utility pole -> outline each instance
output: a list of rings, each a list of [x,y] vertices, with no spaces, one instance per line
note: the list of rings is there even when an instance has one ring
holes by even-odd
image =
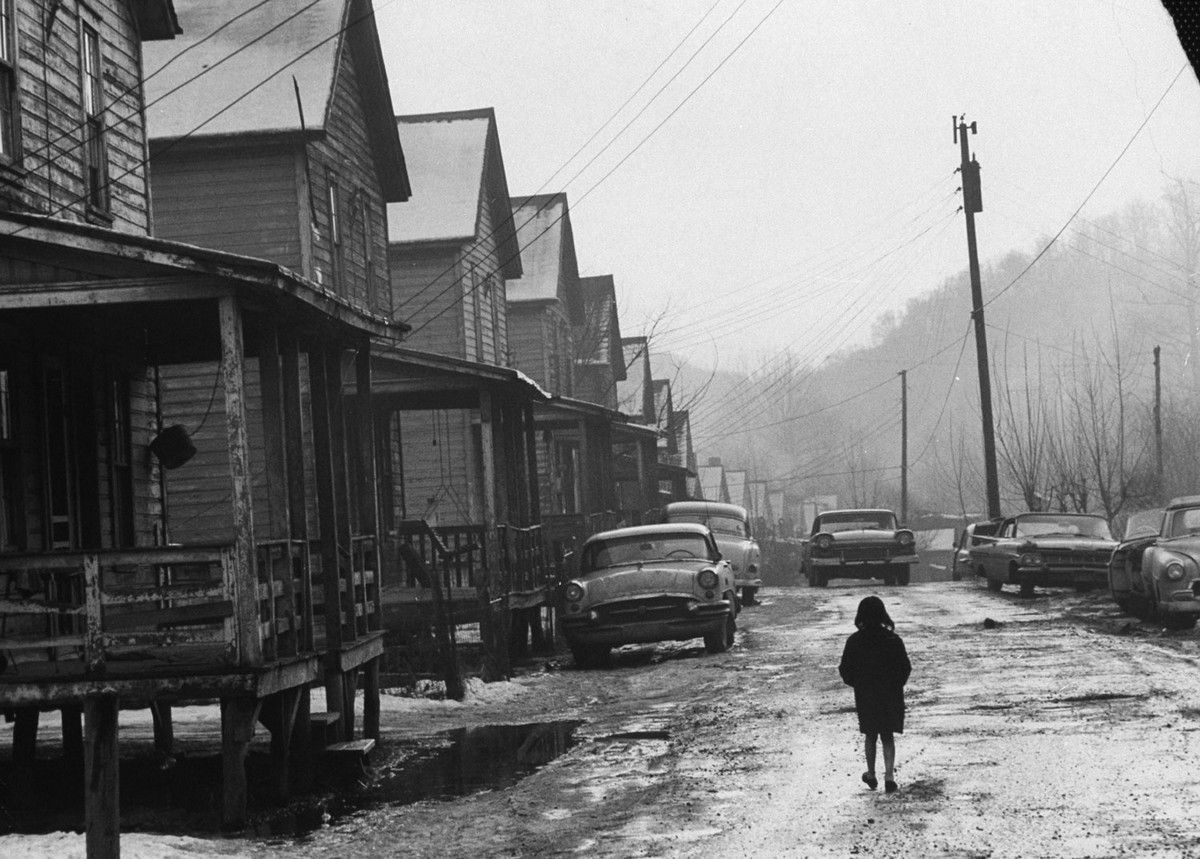
[[[908,479],[908,429],[907,406],[907,370],[901,370],[898,374],[901,380],[902,395],[901,399],[902,419],[901,425],[902,429],[901,436],[901,488],[900,525],[907,525]]]
[[[1163,454],[1162,444],[1163,440],[1161,414],[1161,347],[1156,345],[1153,350],[1154,360],[1154,421],[1156,476],[1156,485],[1155,489],[1158,500],[1165,501],[1162,496],[1164,485]]]
[[[977,253],[974,214],[982,210],[980,174],[980,165],[970,156],[967,133],[976,134],[976,122],[966,125],[964,117],[952,117],[955,140],[961,147],[961,166],[963,198],[963,210],[965,215],[972,297],[972,316],[974,324],[980,392],[988,518],[1001,518],[998,475],[992,408],[989,362],[979,266]]]

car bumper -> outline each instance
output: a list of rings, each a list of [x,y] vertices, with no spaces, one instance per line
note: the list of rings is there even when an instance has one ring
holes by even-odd
[[[1016,572],[1016,579],[1010,583],[1017,584],[1029,584],[1040,587],[1066,587],[1089,586],[1099,587],[1108,585],[1108,569],[1025,567],[1019,567]]]
[[[840,568],[844,570],[859,568],[868,570],[874,568],[877,572],[881,572],[881,568],[887,565],[915,564],[920,561],[916,554],[864,559],[846,559],[835,557],[811,558],[811,565],[825,569]],[[867,572],[868,576],[876,573]]]
[[[733,610],[731,603],[726,599],[717,602],[698,605],[689,611],[680,611],[670,616],[645,620],[631,619],[614,620],[589,611],[562,617],[562,630],[569,643],[581,645],[616,645],[676,640],[686,640],[721,632]]]

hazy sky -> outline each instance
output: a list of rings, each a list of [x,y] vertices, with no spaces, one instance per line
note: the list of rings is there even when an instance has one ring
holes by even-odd
[[[751,367],[784,348],[814,358],[867,339],[873,319],[967,267],[951,116],[963,113],[979,126],[971,148],[981,165],[984,211],[976,217],[983,264],[1013,249],[1034,252],[1067,221],[1153,112],[1153,116],[1080,214],[1099,218],[1133,199],[1156,200],[1168,176],[1200,177],[1200,88],[1158,0],[1093,0],[973,2],[762,0],[375,0],[395,107],[400,114],[494,106],[511,194],[566,190],[582,274],[614,273],[627,337],[660,316],[657,347],[685,352],[698,364]],[[619,115],[588,145],[587,140],[619,109]],[[985,295],[1004,286],[984,282]]]

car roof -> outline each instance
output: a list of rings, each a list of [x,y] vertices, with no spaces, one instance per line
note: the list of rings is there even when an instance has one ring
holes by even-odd
[[[819,512],[816,516],[821,517],[838,514],[885,514],[895,516],[895,511],[884,508],[848,508],[846,509],[830,510]]]
[[[666,523],[660,524],[636,526],[609,530],[592,535],[585,541],[585,545],[590,542],[623,537],[658,536],[666,534],[695,533],[706,537],[711,533],[706,526],[696,523]]]
[[[670,502],[664,509],[664,514],[678,513],[689,514],[701,513],[730,514],[746,519],[748,515],[747,509],[740,505],[721,502],[697,501]]]
[[[1168,503],[1166,509],[1171,510],[1180,508],[1200,506],[1200,495],[1192,495],[1190,496],[1183,496],[1171,499]]]
[[[1057,518],[1071,518],[1069,517],[1100,519],[1107,521],[1105,517],[1101,514],[1070,512],[1046,511],[1025,511],[1014,515],[1009,518],[1019,518],[1029,516],[1045,516]]]

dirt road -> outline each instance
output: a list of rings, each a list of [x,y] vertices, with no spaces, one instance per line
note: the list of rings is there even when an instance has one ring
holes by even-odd
[[[489,706],[433,709],[416,719],[393,715],[384,748],[399,749],[405,739],[460,725],[583,719],[574,748],[512,786],[459,799],[369,810],[313,834],[301,845],[246,844],[256,854],[295,856],[537,856],[750,856],[993,857],[1200,856],[1195,766],[1200,720],[1200,670],[1195,632],[1163,637],[1145,625],[1128,625],[1102,595],[1059,593],[1027,600],[961,582],[882,590],[913,659],[907,731],[898,741],[898,794],[870,793],[858,779],[863,769],[850,692],[837,678],[836,665],[859,598],[878,589],[868,583],[839,583],[826,590],[771,590],[763,605],[744,611],[735,649],[714,657],[691,645],[624,650],[608,670],[577,671],[565,656],[559,668],[519,679],[515,693]],[[385,774],[398,757],[380,763]]]

